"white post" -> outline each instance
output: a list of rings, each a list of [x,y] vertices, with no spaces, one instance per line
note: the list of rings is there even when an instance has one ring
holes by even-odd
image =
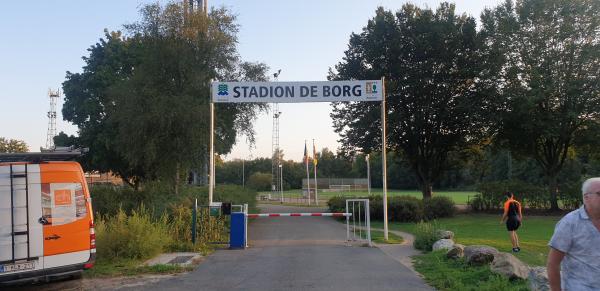
[[[366,156],[367,171],[368,183],[368,196],[371,196],[371,189],[370,172],[370,162],[369,160],[370,156],[368,153]]]
[[[370,211],[369,200],[367,199],[366,198],[365,205],[366,222],[367,226],[367,235],[369,246],[372,246],[371,236],[370,217]]]
[[[244,204],[243,207],[244,208],[243,211],[245,215],[244,217],[245,219],[245,234],[244,232],[245,240],[245,246],[247,249],[248,245],[248,235],[247,237],[248,229],[248,204]]]
[[[317,174],[317,166],[314,162],[314,161],[316,158],[316,151],[315,147],[314,140],[313,138],[313,158],[314,176],[314,180],[315,198],[315,205],[319,206],[318,205],[318,195]]]
[[[304,160],[306,168],[307,179],[307,183],[308,203],[309,207],[311,203],[310,190],[310,180],[308,162],[308,154],[306,144],[306,139],[305,142],[305,153]]]
[[[382,91],[383,97],[381,105],[381,111],[382,119],[381,123],[382,129],[382,168],[383,190],[383,204],[384,234],[384,238],[387,242],[388,238],[388,218],[387,187],[387,177],[386,154],[386,111],[385,100],[386,96],[385,85],[385,77],[382,77]]]
[[[347,243],[351,242],[350,241],[350,237],[349,224],[349,216],[346,216],[347,235]],[[344,212],[349,213],[349,204],[347,199],[346,202],[346,211]]]
[[[210,115],[210,152],[209,173],[210,171],[209,178],[209,206],[211,205],[213,201],[214,177],[214,104],[212,101],[212,85],[210,86],[211,90]]]
[[[282,176],[283,171],[282,164],[279,165],[280,173],[280,190],[282,202],[283,202],[283,174]]]

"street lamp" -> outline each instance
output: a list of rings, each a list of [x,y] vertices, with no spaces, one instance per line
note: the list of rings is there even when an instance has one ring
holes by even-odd
[[[282,173],[282,164],[279,164],[280,178],[280,189],[281,201],[281,205],[283,202],[283,190]]]

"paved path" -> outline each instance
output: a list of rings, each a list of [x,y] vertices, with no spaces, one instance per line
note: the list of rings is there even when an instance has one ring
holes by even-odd
[[[249,224],[249,248],[245,250],[220,250],[210,256],[195,270],[187,274],[149,284],[127,288],[135,290],[433,290],[408,268],[377,248],[345,246],[345,225],[326,217],[280,217],[276,218],[257,218]],[[320,212],[325,209],[311,208],[287,207],[278,205],[264,205],[261,212]]]

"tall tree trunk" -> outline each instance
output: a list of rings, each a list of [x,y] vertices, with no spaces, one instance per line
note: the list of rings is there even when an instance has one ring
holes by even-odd
[[[560,210],[559,206],[558,205],[558,188],[557,173],[548,173],[547,175],[548,179],[548,183],[550,194],[550,202],[551,206],[550,211],[556,211]]]
[[[424,180],[421,186],[423,197],[424,200],[431,199],[432,197],[432,184],[430,181],[426,180]]]

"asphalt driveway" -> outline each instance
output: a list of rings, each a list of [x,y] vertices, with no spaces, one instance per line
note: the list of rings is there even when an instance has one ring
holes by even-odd
[[[220,250],[210,256],[192,272],[153,283],[144,284],[126,289],[139,290],[434,290],[406,267],[390,257],[377,248],[345,246],[345,226],[329,217],[277,217],[275,218],[258,218],[250,222],[248,231],[250,248],[243,250]],[[274,205],[262,205],[261,209],[263,213],[272,212],[320,212],[324,209],[289,207]]]

